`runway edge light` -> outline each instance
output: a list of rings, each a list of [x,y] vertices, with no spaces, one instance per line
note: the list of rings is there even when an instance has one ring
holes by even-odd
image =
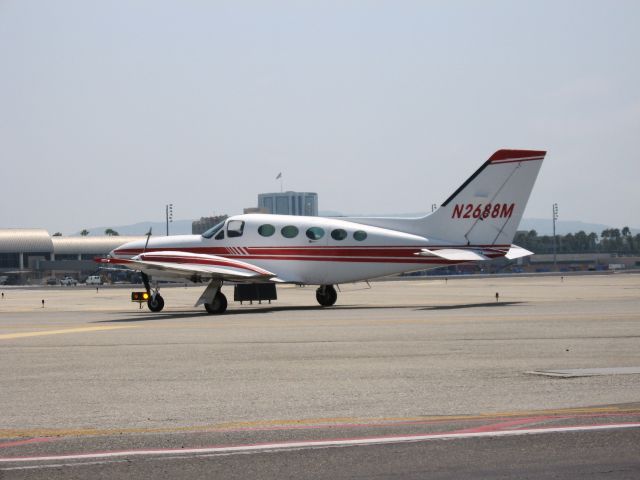
[[[145,302],[149,299],[149,295],[146,291],[144,292],[132,292],[131,295],[131,301],[134,302]]]

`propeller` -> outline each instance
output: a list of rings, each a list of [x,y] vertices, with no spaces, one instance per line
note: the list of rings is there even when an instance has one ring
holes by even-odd
[[[146,235],[147,237],[143,251],[143,254],[146,250],[149,242],[150,237],[152,234],[152,227],[150,227],[150,228]]]

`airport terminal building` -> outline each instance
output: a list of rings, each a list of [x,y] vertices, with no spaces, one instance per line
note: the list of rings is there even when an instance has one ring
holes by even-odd
[[[6,277],[10,276],[19,277],[20,284],[26,281],[37,281],[47,277],[61,277],[65,275],[81,278],[97,271],[97,264],[92,260],[96,257],[104,257],[115,248],[125,243],[136,240],[144,239],[144,236],[51,236],[45,229],[0,229],[0,276]]]
[[[288,192],[270,193],[262,193],[258,195],[258,208],[266,213],[287,215],[314,216],[318,216],[318,195],[314,192],[302,192],[286,191]]]

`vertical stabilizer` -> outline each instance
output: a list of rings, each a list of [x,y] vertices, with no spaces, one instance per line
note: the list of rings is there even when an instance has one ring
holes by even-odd
[[[448,244],[485,246],[494,245],[510,245],[515,235],[546,152],[534,150],[498,150],[433,213],[421,218],[346,218],[350,221],[404,232],[422,236],[435,241],[442,241]]]
[[[546,152],[530,150],[498,150],[432,214],[420,220],[423,235],[461,244],[478,245],[510,245],[515,235]]]

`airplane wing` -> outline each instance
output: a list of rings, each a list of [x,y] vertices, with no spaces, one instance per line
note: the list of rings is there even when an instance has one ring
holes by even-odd
[[[198,282],[215,279],[226,281],[261,282],[270,281],[279,282],[275,274],[249,263],[212,255],[173,251],[162,251],[138,254],[130,259],[116,258],[106,258],[96,259],[100,264],[123,265],[134,270],[141,271],[151,276],[167,278],[187,279]]]

